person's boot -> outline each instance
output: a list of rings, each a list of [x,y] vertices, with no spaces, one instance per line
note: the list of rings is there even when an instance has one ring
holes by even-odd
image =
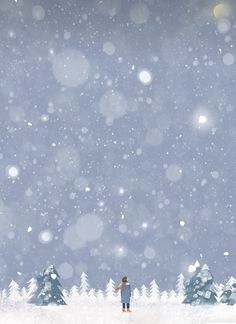
[[[132,312],[128,307],[127,312]]]
[[[122,312],[126,312],[125,307],[124,309],[123,307]]]

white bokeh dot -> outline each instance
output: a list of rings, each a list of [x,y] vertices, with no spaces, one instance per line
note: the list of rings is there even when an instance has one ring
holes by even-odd
[[[19,174],[19,167],[15,165],[8,165],[6,169],[8,177],[11,178],[17,178]]]
[[[152,81],[152,75],[150,71],[146,69],[141,70],[138,74],[138,77],[141,82],[145,85],[149,85]]]
[[[50,243],[53,239],[53,235],[51,231],[49,230],[44,230],[40,232],[39,235],[39,241],[44,244],[46,244]]]

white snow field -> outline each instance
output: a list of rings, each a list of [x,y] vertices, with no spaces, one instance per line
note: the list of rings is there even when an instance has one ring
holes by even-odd
[[[132,313],[122,313],[119,302],[101,301],[88,301],[78,302],[65,306],[47,306],[39,307],[20,302],[16,303],[5,302],[0,304],[0,324],[120,324],[124,323],[147,324],[236,324],[236,306],[217,305],[213,306],[193,306],[167,303],[169,304],[133,303]]]

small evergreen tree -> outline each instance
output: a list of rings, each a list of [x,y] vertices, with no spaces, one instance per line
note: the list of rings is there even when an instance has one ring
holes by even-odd
[[[177,298],[182,299],[184,298],[185,290],[185,279],[183,274],[181,273],[178,277],[176,286]]]
[[[161,294],[161,301],[162,303],[166,303],[168,301],[169,297],[167,291],[163,291]]]
[[[80,295],[83,296],[87,296],[89,288],[88,278],[87,274],[83,272],[83,274],[82,272],[80,279],[81,277],[80,291]]]
[[[53,265],[51,265],[45,270],[44,270],[43,274],[38,276],[37,279],[37,289],[34,293],[32,297],[30,298],[29,303],[32,303],[41,306],[45,306],[51,304],[62,305],[66,305],[65,300],[64,302],[64,297],[61,291],[61,285],[58,279],[59,278],[60,278],[58,274]]]
[[[148,300],[148,288],[144,285],[142,285],[141,290],[141,299],[144,303],[145,302]]]
[[[19,301],[21,298],[22,297],[20,293],[20,288],[18,284],[13,280],[12,280],[9,285],[9,299],[13,301]]]
[[[133,299],[136,301],[140,299],[140,293],[138,289],[139,288],[135,288],[133,291]]]
[[[88,293],[89,299],[91,302],[95,301],[96,299],[96,293],[95,289],[90,289]]]
[[[153,303],[155,303],[159,301],[160,297],[160,290],[158,285],[154,279],[150,284],[150,301]]]
[[[236,303],[236,283],[233,283],[232,286],[226,285],[226,286],[221,296],[221,301],[222,303],[226,303],[228,305],[235,305]]]
[[[194,305],[205,304],[214,304],[217,302],[216,295],[216,289],[214,283],[214,279],[207,265],[205,265],[201,268],[197,267],[191,279],[186,281],[185,292],[185,298],[183,302],[183,303],[188,304]]]
[[[172,289],[169,294],[169,299],[171,303],[174,303],[176,300],[176,296],[177,296],[176,292]]]
[[[104,292],[102,290],[98,290],[97,293],[97,298],[99,301],[104,300]]]
[[[70,290],[69,295],[70,298],[75,298],[79,297],[79,290],[78,286],[75,285],[74,284]]]
[[[105,294],[106,298],[110,300],[114,300],[116,296],[115,289],[115,283],[110,277],[110,279],[106,286]]]
[[[226,285],[227,286],[232,287],[233,284],[236,283],[236,280],[232,275],[227,282]]]
[[[221,302],[221,298],[223,294],[224,290],[224,286],[223,284],[219,284],[215,283],[215,285],[217,297],[216,296],[217,302]]]
[[[5,289],[3,289],[1,295],[1,299],[3,300],[7,299],[8,295],[7,290]]]
[[[30,298],[31,298],[37,289],[37,279],[33,278],[32,278],[27,282],[27,297]]]

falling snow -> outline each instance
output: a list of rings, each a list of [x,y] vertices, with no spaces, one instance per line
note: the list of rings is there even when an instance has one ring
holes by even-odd
[[[187,273],[190,264],[191,273],[196,267],[195,260],[201,258],[210,266],[219,282],[235,272],[234,250],[236,230],[235,223],[236,212],[235,201],[236,122],[235,117],[235,27],[236,6],[233,0],[216,2],[200,1],[143,1],[114,0],[92,1],[51,1],[0,0],[1,27],[0,94],[1,98],[0,197],[0,289],[17,277],[22,285],[43,267],[54,262],[65,285],[72,285],[83,271],[88,271],[95,287],[104,284],[108,276],[118,281],[126,274],[137,285],[157,276],[164,289],[172,289],[176,277],[180,272]]]

